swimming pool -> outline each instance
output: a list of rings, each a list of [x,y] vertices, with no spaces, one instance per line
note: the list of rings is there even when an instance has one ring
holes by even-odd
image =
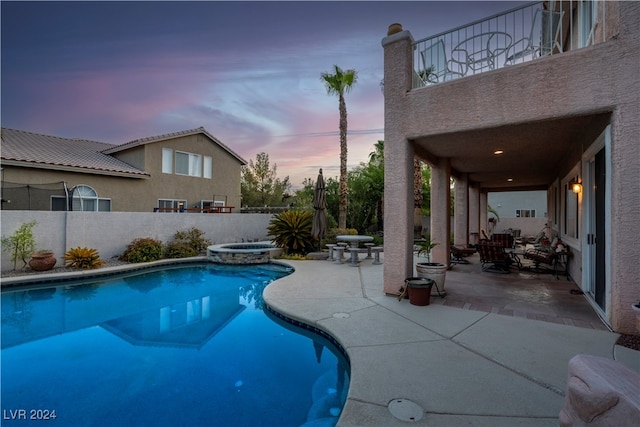
[[[345,401],[349,383],[349,366],[346,357],[329,337],[298,328],[264,307],[262,291],[272,281],[291,272],[283,265],[233,266],[202,263],[140,272],[109,279],[17,290],[5,290],[2,294],[2,424],[42,425],[41,419],[55,415],[54,425],[69,426],[302,426],[335,425]]]

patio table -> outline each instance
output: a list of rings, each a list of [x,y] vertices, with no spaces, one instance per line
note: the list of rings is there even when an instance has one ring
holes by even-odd
[[[341,241],[349,243],[351,247],[358,247],[361,242],[371,242],[374,240],[372,236],[360,235],[340,235],[336,236],[337,241]]]

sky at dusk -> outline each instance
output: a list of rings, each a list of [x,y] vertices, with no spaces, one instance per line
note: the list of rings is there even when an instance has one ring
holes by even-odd
[[[1,1],[1,120],[4,127],[69,138],[82,138],[117,144],[145,137],[203,127],[246,160],[255,160],[256,154],[266,152],[281,178],[288,175],[294,188],[299,188],[306,177],[314,180],[321,166],[326,178],[339,176],[338,98],[328,94],[319,75],[337,66],[358,71],[358,82],[347,95],[349,168],[366,161],[376,141],[384,139],[383,97],[380,86],[383,75],[383,50],[381,44],[389,25],[397,21],[418,40],[515,7],[516,2],[416,2],[284,2],[212,1],[178,2],[151,1],[135,2],[61,2]]]

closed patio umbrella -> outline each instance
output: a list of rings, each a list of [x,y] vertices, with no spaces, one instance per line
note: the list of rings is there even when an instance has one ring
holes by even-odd
[[[313,202],[314,212],[312,230],[312,236],[319,241],[326,235],[327,228],[326,205],[326,195],[324,179],[322,173],[322,169],[320,169],[317,180],[315,185]]]

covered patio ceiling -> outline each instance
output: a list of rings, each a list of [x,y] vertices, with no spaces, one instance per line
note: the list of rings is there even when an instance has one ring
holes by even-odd
[[[435,164],[439,158],[450,158],[453,178],[464,173],[468,174],[470,183],[479,183],[481,188],[490,191],[546,190],[557,178],[562,165],[579,161],[585,141],[594,141],[609,121],[609,112],[596,114],[570,117],[452,133],[418,137],[413,139],[416,155],[428,163]],[[498,150],[502,150],[503,154],[493,154]]]

